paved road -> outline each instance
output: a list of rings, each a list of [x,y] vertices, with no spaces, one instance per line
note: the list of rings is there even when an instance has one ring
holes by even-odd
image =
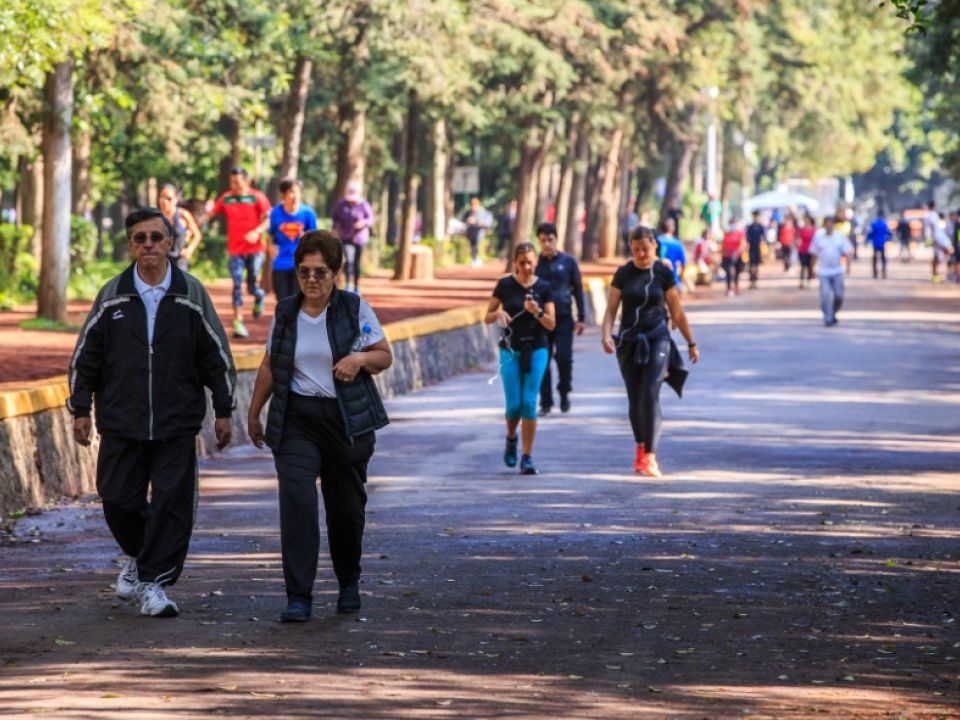
[[[956,289],[922,284],[920,267],[896,265],[883,285],[855,277],[839,327],[823,328],[814,295],[777,276],[756,293],[699,305],[691,314],[703,356],[683,400],[665,399],[666,432],[660,455],[667,476],[659,481],[634,477],[624,395],[611,358],[599,351],[596,331],[578,343],[574,412],[543,421],[535,455],[544,473],[534,478],[518,476],[501,465],[501,391],[488,368],[389,403],[393,424],[382,433],[372,471],[362,615],[356,619],[332,616],[335,587],[326,558],[321,559],[318,618],[302,628],[272,622],[282,604],[273,477],[269,455],[247,448],[204,466],[200,518],[186,574],[172,593],[185,613],[177,621],[142,620],[110,595],[112,547],[94,504],[73,506],[18,523],[18,543],[0,548],[0,712],[44,713],[60,718],[285,717],[437,717],[959,717],[960,697],[960,572],[956,492],[960,422],[960,303]]]

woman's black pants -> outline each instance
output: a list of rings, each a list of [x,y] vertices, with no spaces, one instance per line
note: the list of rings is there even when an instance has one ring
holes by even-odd
[[[335,575],[342,586],[359,580],[365,518],[367,465],[374,449],[375,437],[373,431],[350,440],[346,434],[337,399],[301,396],[290,393],[281,444],[274,454],[278,480],[283,571],[288,599],[311,603],[320,543],[318,504],[316,481],[319,475],[325,510],[329,548]]]
[[[617,352],[618,361],[627,392],[629,404],[629,416],[636,444],[643,444],[647,453],[655,453],[661,433],[662,421],[660,402],[660,390],[668,371],[671,348],[669,336],[649,340],[650,346],[647,362],[638,365],[635,360],[636,343],[627,341],[623,342]]]

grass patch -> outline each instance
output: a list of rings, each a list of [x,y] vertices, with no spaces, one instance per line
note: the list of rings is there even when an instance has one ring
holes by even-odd
[[[75,333],[80,331],[81,327],[77,325],[55,321],[43,318],[32,318],[20,322],[19,327],[26,330],[31,330]]]

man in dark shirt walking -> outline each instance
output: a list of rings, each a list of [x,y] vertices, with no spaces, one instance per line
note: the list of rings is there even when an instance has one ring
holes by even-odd
[[[761,249],[762,245],[766,240],[766,229],[760,222],[760,213],[756,210],[752,212],[752,222],[746,229],[746,237],[748,245],[750,289],[757,289],[757,284],[759,267],[762,258]]]
[[[556,361],[559,378],[557,387],[560,398],[560,411],[566,413],[571,409],[569,395],[572,388],[573,334],[582,335],[585,326],[584,319],[585,306],[582,281],[579,267],[574,257],[559,250],[557,246],[557,231],[555,225],[544,222],[536,228],[541,250],[535,274],[550,284],[556,309],[556,327],[547,334],[549,355]],[[540,403],[540,416],[550,414],[553,404],[551,371],[549,361],[541,384]],[[573,317],[573,299],[577,304],[577,321]]]

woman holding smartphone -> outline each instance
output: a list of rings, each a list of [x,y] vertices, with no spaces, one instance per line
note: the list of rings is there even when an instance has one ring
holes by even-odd
[[[485,320],[487,324],[498,323],[503,330],[500,345],[500,372],[505,398],[505,419],[507,431],[504,461],[509,468],[517,465],[517,428],[521,428],[522,454],[520,461],[520,473],[532,475],[539,473],[531,457],[537,424],[537,404],[540,388],[549,357],[547,332],[555,328],[555,308],[549,283],[535,275],[534,270],[538,259],[533,243],[519,243],[514,251],[514,272],[498,281],[489,302]]]

